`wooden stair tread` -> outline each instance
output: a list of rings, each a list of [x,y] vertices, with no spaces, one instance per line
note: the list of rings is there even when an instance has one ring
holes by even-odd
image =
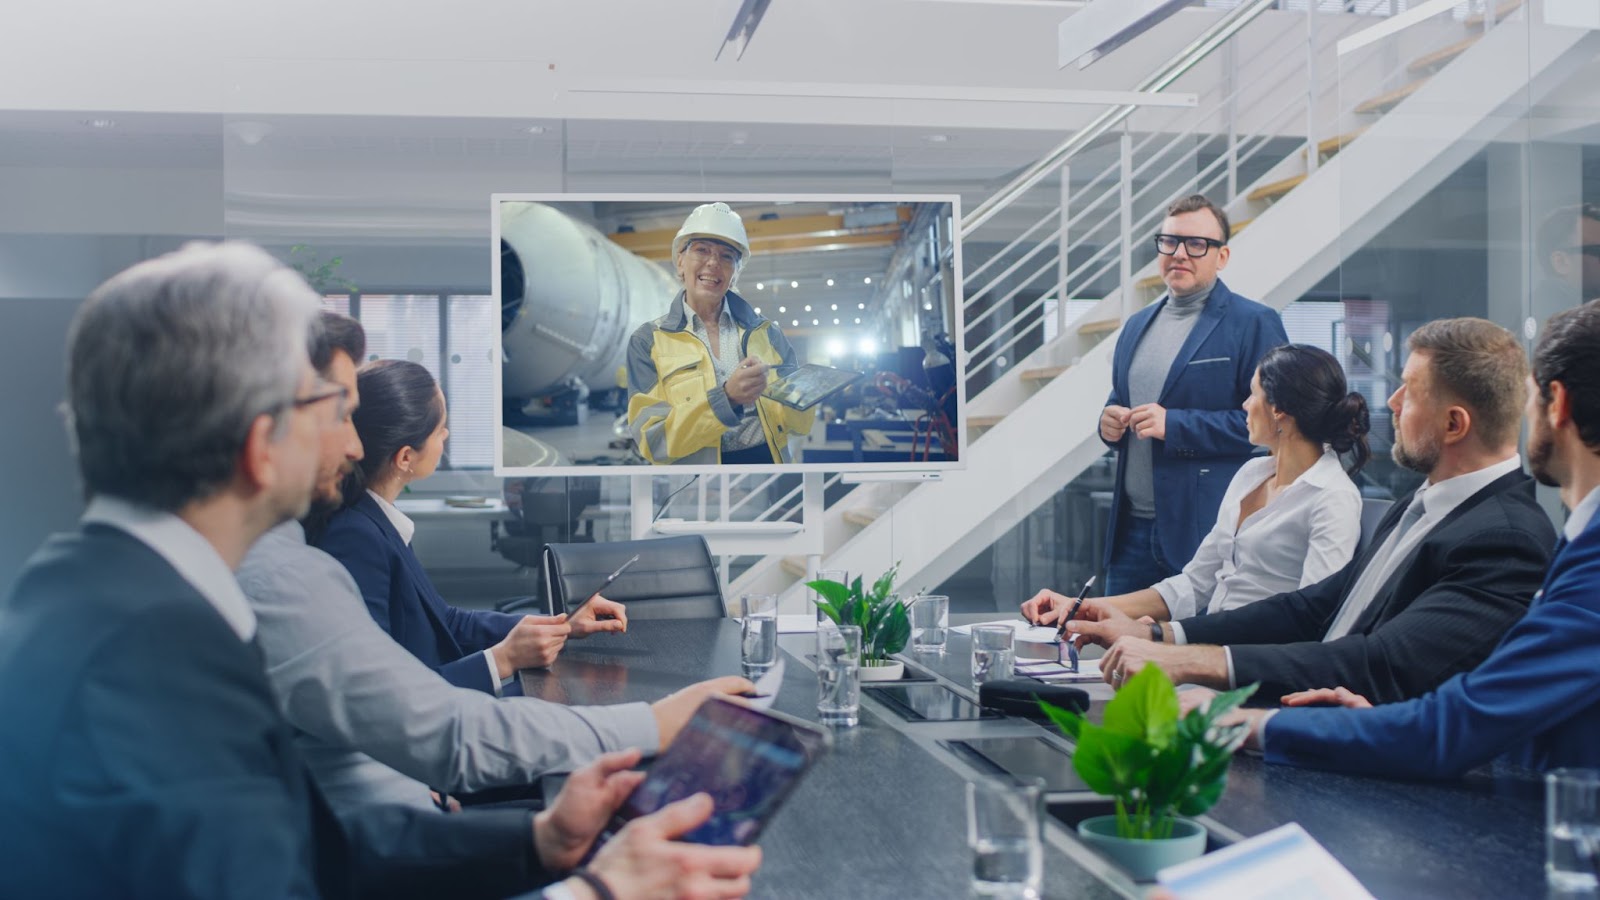
[[[1135,284],[1136,288],[1143,290],[1160,287],[1164,287],[1164,281],[1161,275],[1158,274],[1139,279]]]
[[[1473,35],[1463,40],[1420,57],[1408,65],[1408,71],[1415,73],[1425,72],[1448,62],[1463,53],[1481,39],[1481,35]]]
[[[1345,146],[1353,141],[1367,130],[1367,125],[1351,131],[1321,140],[1315,147],[1320,157],[1328,157],[1336,154]]]
[[[1402,87],[1375,97],[1363,102],[1354,109],[1355,113],[1383,112],[1393,107],[1418,90],[1427,82],[1425,78],[1410,83]]]
[[[1495,9],[1495,19],[1497,23],[1524,5],[1524,0],[1508,0]],[[1487,20],[1483,13],[1476,13],[1463,20],[1463,24],[1468,28],[1483,26]]]
[[[805,557],[787,556],[782,558],[780,565],[783,571],[797,578],[804,578],[807,573],[807,562]]]
[[[1106,334],[1116,330],[1122,323],[1120,318],[1110,318],[1083,324],[1077,328],[1077,334],[1084,335]]]
[[[1231,223],[1231,232],[1232,236],[1236,236],[1253,222],[1255,218],[1250,218],[1237,222]]]
[[[1004,415],[977,415],[967,417],[967,422],[969,429],[986,428],[990,428],[998,424],[1004,419]]]
[[[846,511],[843,516],[845,522],[861,527],[865,527],[871,524],[881,517],[884,512],[883,508],[871,507],[858,507]]]
[[[1042,367],[1023,370],[1019,375],[1020,379],[1026,381],[1039,381],[1044,382],[1052,380],[1070,369],[1071,365],[1061,365],[1059,366]]]
[[[1248,201],[1259,202],[1277,198],[1286,194],[1306,180],[1307,175],[1301,174],[1265,185],[1251,192],[1248,196]]]

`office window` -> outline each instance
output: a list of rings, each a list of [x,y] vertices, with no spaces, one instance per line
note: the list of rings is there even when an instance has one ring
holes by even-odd
[[[499,314],[491,295],[460,295],[446,297],[446,398],[450,412],[450,435],[447,450],[453,468],[492,468],[496,417],[493,413],[494,381],[499,372],[494,357],[499,329]]]
[[[322,306],[324,310],[344,315],[350,315],[351,298],[349,294],[343,293],[323,296]]]
[[[440,359],[441,320],[440,315],[441,298],[436,295],[361,295],[358,315],[366,331],[368,347],[368,360],[387,359],[407,360],[424,365],[438,380],[441,376]]]

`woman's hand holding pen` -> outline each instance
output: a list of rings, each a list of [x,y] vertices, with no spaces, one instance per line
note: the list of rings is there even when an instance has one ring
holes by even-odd
[[[512,676],[520,669],[546,667],[555,661],[572,630],[565,614],[555,616],[525,616],[518,622],[501,642],[493,646],[490,651],[495,661],[499,677],[503,680]]]
[[[742,406],[752,404],[765,388],[767,383],[767,366],[754,356],[743,359],[725,383],[724,390],[731,402]]]

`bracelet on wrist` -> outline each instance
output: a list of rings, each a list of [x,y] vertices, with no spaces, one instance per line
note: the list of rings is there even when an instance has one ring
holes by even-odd
[[[584,882],[597,896],[598,900],[617,900],[616,896],[598,875],[589,870],[580,868],[572,871],[569,876]]]

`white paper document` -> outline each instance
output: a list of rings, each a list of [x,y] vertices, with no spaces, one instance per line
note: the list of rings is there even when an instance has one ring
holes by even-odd
[[[1012,627],[1015,633],[1014,640],[1035,643],[1057,643],[1059,634],[1054,626],[1037,626],[1021,619],[1006,619],[974,624],[988,625],[992,624]],[[974,626],[970,625],[953,626],[952,631],[963,634],[970,634]]]
[[[1063,663],[1046,660],[1017,660],[1015,664],[1015,673],[1020,677],[1026,677],[1050,683],[1099,682],[1103,680],[1100,669],[1100,659],[1080,659],[1077,672],[1073,672]]]
[[[1293,896],[1305,900],[1371,900],[1371,895],[1356,878],[1298,824],[1291,823],[1191,861],[1160,870],[1157,882],[1185,900],[1266,900]]]

